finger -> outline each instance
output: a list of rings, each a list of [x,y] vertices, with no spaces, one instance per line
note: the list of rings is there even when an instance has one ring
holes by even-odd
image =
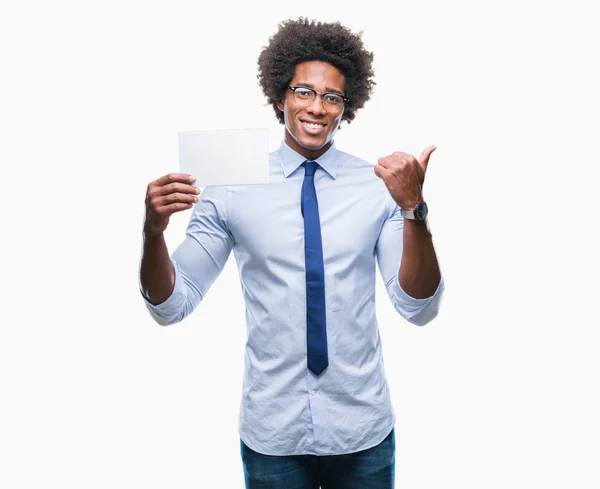
[[[164,217],[170,217],[173,213],[178,212],[189,209],[193,207],[193,203],[185,203],[180,202],[158,207],[157,211],[158,214]]]
[[[385,156],[387,157],[380,157],[378,160],[378,164],[382,167],[388,169],[391,164],[391,161],[389,160],[389,156]]]
[[[391,171],[380,164],[374,166],[374,171],[376,175],[380,178],[384,180],[392,175]]]
[[[198,197],[194,195],[178,193],[172,193],[156,199],[157,206],[163,206],[175,203],[194,203],[198,201]]]
[[[156,183],[160,186],[167,185],[167,184],[179,182],[188,184],[196,180],[193,175],[181,173],[170,173],[165,175],[157,180],[156,179]]]
[[[431,145],[424,149],[419,159],[419,163],[425,173],[426,170],[429,162],[429,158],[434,150],[435,152],[436,146]]]
[[[165,184],[167,185],[153,187],[149,192],[149,196],[157,196],[166,195],[174,193],[180,193],[197,195],[200,194],[200,189],[188,184],[180,183],[174,182],[176,183]]]

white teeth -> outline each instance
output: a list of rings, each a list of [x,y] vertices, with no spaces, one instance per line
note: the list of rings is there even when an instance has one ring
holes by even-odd
[[[316,128],[314,129],[320,128],[324,126],[323,124],[318,124],[303,122],[303,124],[310,128]]]

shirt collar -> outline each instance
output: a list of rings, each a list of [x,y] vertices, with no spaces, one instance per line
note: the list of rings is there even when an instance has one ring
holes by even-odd
[[[278,153],[279,160],[285,177],[287,178],[292,173],[308,159],[298,153],[288,146],[283,138]],[[332,144],[326,152],[315,160],[334,180],[336,177],[339,151],[335,146],[335,142],[332,142]]]

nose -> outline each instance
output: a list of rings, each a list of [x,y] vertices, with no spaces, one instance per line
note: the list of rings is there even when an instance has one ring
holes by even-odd
[[[317,94],[311,104],[306,107],[306,110],[311,113],[325,115],[327,112],[324,107],[322,102],[321,95]]]

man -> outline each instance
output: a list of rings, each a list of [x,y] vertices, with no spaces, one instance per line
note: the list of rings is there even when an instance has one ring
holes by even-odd
[[[278,151],[270,153],[270,184],[206,188],[200,199],[189,175],[169,174],[148,185],[140,286],[151,314],[161,325],[176,323],[192,312],[219,274],[233,249],[240,272],[248,331],[242,401],[239,423],[240,447],[247,489],[261,487],[315,489],[392,488],[394,484],[394,413],[387,384],[375,311],[375,259],[397,312],[413,324],[424,325],[436,316],[444,287],[427,223],[422,187],[432,147],[426,148],[418,160],[402,151],[379,159],[376,166],[336,149],[333,138],[342,121],[350,122],[369,97],[373,86],[372,55],[364,49],[361,38],[338,23],[316,23],[302,18],[282,23],[259,57],[259,81],[286,133]],[[185,238],[170,258],[163,236],[171,214],[194,206]]]

